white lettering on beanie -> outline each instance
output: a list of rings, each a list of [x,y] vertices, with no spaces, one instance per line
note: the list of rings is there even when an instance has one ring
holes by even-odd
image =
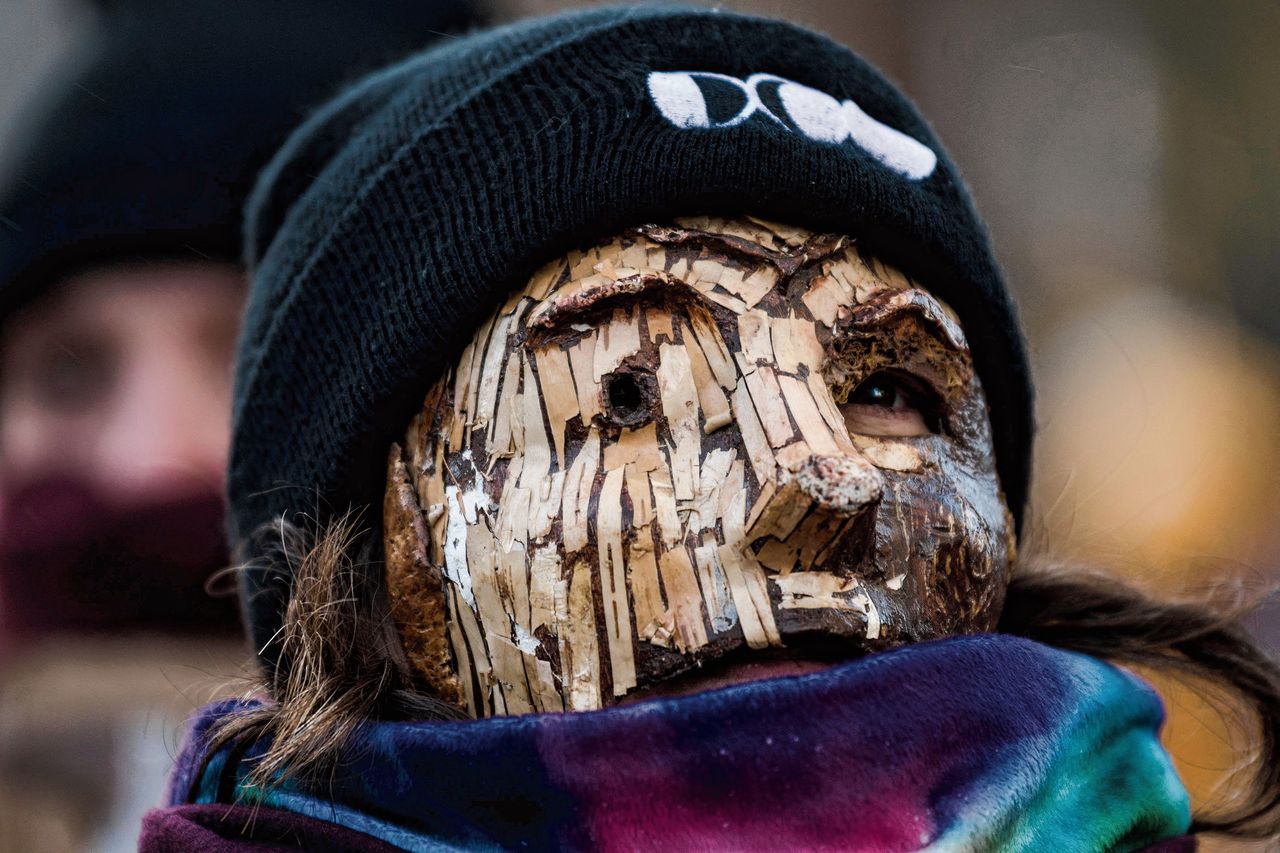
[[[889,168],[912,180],[920,180],[933,173],[938,157],[930,148],[904,133],[872,118],[852,100],[841,101],[827,93],[775,75],[762,73],[753,74],[744,81],[731,76],[712,72],[654,72],[648,74],[647,85],[651,99],[663,117],[679,128],[725,129],[740,124],[758,113],[786,128],[821,144],[841,144],[850,139]],[[717,95],[708,99],[709,90]]]

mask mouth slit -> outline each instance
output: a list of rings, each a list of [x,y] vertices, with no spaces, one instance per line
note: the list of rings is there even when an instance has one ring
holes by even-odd
[[[789,636],[786,648],[751,649],[743,648],[737,649],[716,660],[694,666],[682,673],[629,693],[617,703],[621,705],[653,698],[686,696],[725,687],[782,677],[809,674],[863,657],[870,651],[858,642],[819,631],[812,631]]]

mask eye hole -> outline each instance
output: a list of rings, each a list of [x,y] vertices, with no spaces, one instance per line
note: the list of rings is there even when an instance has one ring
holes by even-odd
[[[620,427],[633,428],[645,424],[653,419],[658,399],[656,380],[652,373],[642,369],[620,369],[603,377],[603,392],[606,421]]]
[[[941,404],[936,393],[923,381],[912,375],[899,371],[881,370],[865,378],[851,391],[841,409],[850,432],[870,436],[895,437],[922,436],[941,432]]]

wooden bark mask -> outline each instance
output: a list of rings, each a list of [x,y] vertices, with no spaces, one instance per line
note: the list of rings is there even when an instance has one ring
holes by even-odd
[[[998,483],[985,401],[962,331],[950,310],[924,289],[858,252],[853,240],[747,219],[690,218],[668,226],[646,226],[546,265],[482,327],[452,370],[431,390],[400,446],[392,447],[384,508],[386,579],[393,613],[409,662],[430,691],[478,716],[597,708],[729,656],[769,654],[836,660],[909,642],[994,628],[1013,558],[1012,524]]]

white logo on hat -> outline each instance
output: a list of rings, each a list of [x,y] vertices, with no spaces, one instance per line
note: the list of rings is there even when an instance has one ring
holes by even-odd
[[[829,144],[840,144],[850,139],[886,166],[914,181],[932,175],[938,158],[930,148],[911,137],[872,118],[851,100],[842,101],[824,92],[772,74],[756,73],[744,80],[712,72],[654,72],[648,75],[648,91],[656,107],[668,121],[680,128],[726,128],[737,126],[758,112],[775,122],[814,141]],[[699,80],[727,85],[741,97],[741,104],[736,113],[727,117],[713,118]]]

